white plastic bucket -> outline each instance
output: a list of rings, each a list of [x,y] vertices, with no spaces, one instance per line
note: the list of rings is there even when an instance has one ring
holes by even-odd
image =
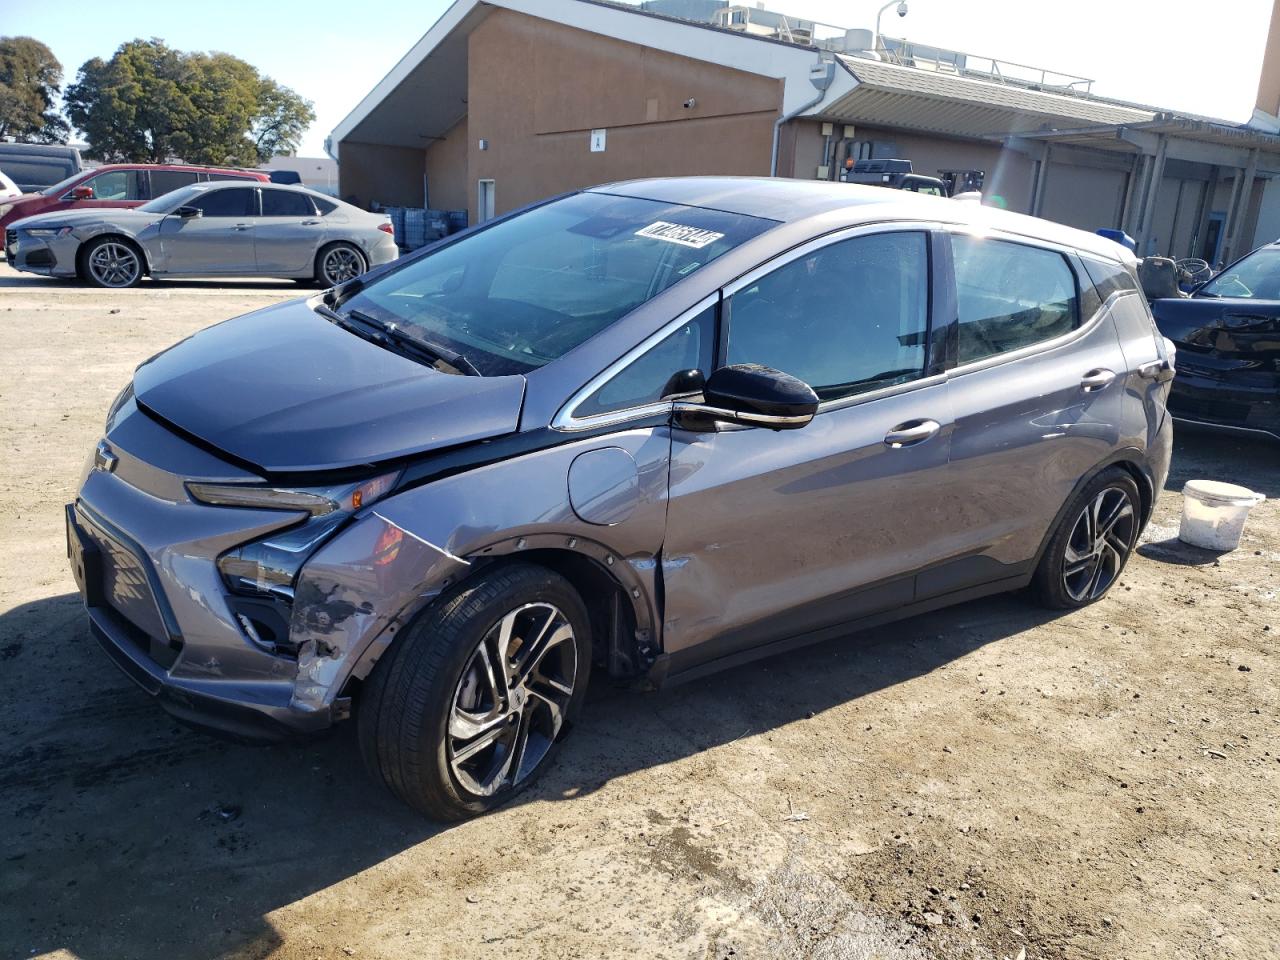
[[[1264,500],[1265,496],[1238,485],[1212,480],[1193,480],[1187,482],[1183,489],[1184,500],[1179,539],[1191,545],[1219,552],[1229,552],[1238,547],[1246,520],[1251,508]]]

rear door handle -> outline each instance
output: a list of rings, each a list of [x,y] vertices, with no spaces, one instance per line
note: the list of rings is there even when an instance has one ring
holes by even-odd
[[[888,432],[884,438],[884,444],[892,449],[899,449],[921,443],[934,436],[941,429],[941,425],[935,421],[926,419],[907,422],[899,425]]]
[[[1095,369],[1085,374],[1080,382],[1081,389],[1087,392],[1098,392],[1111,384],[1116,378],[1115,372],[1108,369]]]
[[[1166,382],[1174,378],[1174,368],[1167,359],[1157,359],[1140,365],[1138,371],[1140,378]]]
[[[237,231],[243,231],[247,230],[251,228],[251,224],[239,223],[233,228]]]
[[[316,219],[309,219],[301,222],[302,225],[316,225],[320,223],[320,220]]]

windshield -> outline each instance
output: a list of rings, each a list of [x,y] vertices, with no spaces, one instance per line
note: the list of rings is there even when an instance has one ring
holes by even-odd
[[[46,196],[50,196],[59,195],[65,192],[77,181],[81,180],[85,175],[85,171],[80,171],[40,191],[41,195]]]
[[[162,195],[137,208],[148,213],[166,213],[171,212],[180,206],[189,202],[208,189],[208,184],[195,184],[179,188]]]
[[[1209,296],[1263,300],[1280,300],[1280,248],[1267,247],[1258,250],[1231,266],[1203,286],[1196,293]]]
[[[774,221],[644,199],[585,193],[555,201],[461,239],[378,280],[344,302],[342,306],[452,350],[468,359],[484,375],[524,373],[557,359],[653,297],[726,252],[775,225]]]

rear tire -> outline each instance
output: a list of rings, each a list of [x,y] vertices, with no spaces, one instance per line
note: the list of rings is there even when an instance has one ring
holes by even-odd
[[[363,692],[357,716],[360,749],[368,770],[402,800],[433,820],[458,820],[494,809],[534,781],[551,762],[557,742],[566,735],[580,711],[589,676],[591,649],[589,617],[581,599],[568,580],[544,568],[524,563],[501,566],[445,598],[418,617],[377,664]]]
[[[1101,599],[1118,580],[1136,543],[1140,528],[1142,507],[1140,493],[1132,476],[1121,468],[1109,468],[1093,479],[1074,497],[1047,546],[1033,579],[1033,588],[1039,602],[1052,609],[1073,609],[1082,607]]]
[[[342,241],[327,245],[319,251],[316,258],[314,278],[317,285],[327,288],[332,287],[358,276],[369,269],[368,261],[361,250],[352,243]]]

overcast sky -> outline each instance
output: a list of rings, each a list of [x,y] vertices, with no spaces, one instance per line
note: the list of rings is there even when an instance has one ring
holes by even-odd
[[[1240,122],[1250,118],[1273,0],[954,0],[909,0],[909,15],[900,20],[891,8],[882,19],[885,34],[1092,78],[1098,94]],[[371,0],[363,5],[335,0],[221,0],[193,16],[191,5],[143,0],[113,0],[92,15],[61,4],[0,1],[5,10],[0,30],[6,35],[32,35],[49,45],[62,62],[69,81],[83,62],[95,56],[106,58],[123,42],[138,37],[159,37],[178,49],[222,50],[237,55],[314,102],[317,119],[301,145],[302,156],[321,156],[324,138],[448,7],[448,0]],[[864,0],[769,0],[766,7],[849,27],[872,27],[881,2]]]

